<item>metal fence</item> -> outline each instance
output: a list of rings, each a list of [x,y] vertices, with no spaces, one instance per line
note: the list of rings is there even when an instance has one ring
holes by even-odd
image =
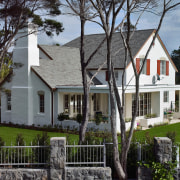
[[[23,167],[21,168],[28,167],[48,167],[49,163],[50,146],[42,146],[38,145],[34,146],[32,145],[30,146],[1,146],[0,149],[0,167],[10,168],[13,167]]]
[[[100,143],[99,145],[93,144],[95,145],[89,145],[88,143],[84,145],[75,145],[75,142],[74,145],[66,145],[66,166],[104,166],[105,168],[106,164],[106,147],[104,143],[102,144]]]

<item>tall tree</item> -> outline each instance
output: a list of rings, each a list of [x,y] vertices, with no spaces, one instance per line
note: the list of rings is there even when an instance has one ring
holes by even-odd
[[[96,13],[94,13],[93,7],[89,1],[87,0],[66,0],[67,4],[68,5],[65,4],[63,5],[69,8],[70,8],[71,12],[68,13],[75,16],[78,16],[80,19],[81,28],[80,49],[80,57],[81,69],[83,85],[83,90],[84,94],[83,99],[83,117],[80,128],[79,133],[79,142],[83,142],[85,139],[85,135],[88,123],[89,117],[89,95],[90,87],[92,80],[94,77],[94,76],[91,78],[89,82],[88,83],[87,76],[87,69],[88,65],[95,54],[97,53],[101,46],[105,41],[105,39],[101,42],[90,56],[86,59],[84,47],[85,39],[85,25],[87,21],[94,21],[92,20],[96,17]]]
[[[9,48],[11,47],[15,39],[14,39],[19,29],[22,29],[27,22],[29,21],[34,23],[38,25],[39,26],[39,30],[45,31],[48,36],[52,36],[55,32],[58,36],[58,34],[63,31],[62,24],[52,19],[48,19],[48,16],[53,16],[62,14],[61,13],[59,9],[60,5],[60,4],[59,0],[1,0],[0,3],[0,71],[4,65],[4,63],[7,59],[5,57]]]
[[[179,5],[180,3],[170,0],[166,1],[166,0],[156,3],[152,0],[140,1],[133,1],[125,0],[117,1],[113,0],[108,2],[108,4],[105,4],[104,1],[98,0],[94,1],[90,0],[94,7],[98,11],[99,15],[104,31],[106,35],[107,49],[107,61],[108,75],[109,79],[108,79],[110,99],[111,109],[111,128],[113,140],[113,149],[114,163],[120,180],[121,179],[127,179],[126,165],[127,163],[127,154],[129,150],[130,144],[132,138],[135,121],[137,112],[139,92],[139,78],[148,55],[154,42],[156,38],[164,18],[165,14],[170,10]],[[123,40],[125,53],[124,62],[126,68],[127,58],[130,58],[133,67],[135,79],[135,104],[136,104],[134,112],[132,116],[131,126],[129,134],[127,136],[125,131],[126,129],[124,115],[124,102],[125,104],[124,98],[125,96],[124,81],[122,81],[122,98],[121,98],[116,84],[116,80],[115,80],[113,63],[111,58],[113,54],[112,53],[112,37],[114,32],[116,28],[115,25],[117,23],[119,27],[121,29],[120,33]],[[141,68],[137,72],[135,63],[132,54],[130,40],[133,34],[134,33],[130,31],[131,27],[131,17],[132,13],[138,10],[139,14],[138,21],[143,13],[147,10],[153,12],[155,5],[159,5],[158,8],[162,8],[160,14],[159,12],[160,18],[159,23],[157,29],[155,33],[152,41],[145,55]],[[118,142],[117,135],[116,128],[117,130],[116,120],[115,107],[117,104],[120,119],[121,139],[121,153],[119,159]],[[117,22],[117,16],[120,12],[121,9],[125,12],[125,16],[121,18],[121,21]],[[122,30],[123,30],[125,19],[127,23],[126,28],[126,34]],[[124,78],[124,72],[122,78]]]

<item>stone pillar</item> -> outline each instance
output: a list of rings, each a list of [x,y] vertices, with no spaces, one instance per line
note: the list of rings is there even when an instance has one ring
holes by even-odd
[[[170,139],[166,137],[155,137],[154,140],[155,155],[156,161],[157,162],[163,163],[168,161],[172,161],[172,143],[171,139]]]
[[[65,147],[66,145],[66,138],[64,137],[54,137],[50,139],[51,152],[50,153],[50,179],[53,180],[64,180],[65,178],[65,171],[66,153]]]

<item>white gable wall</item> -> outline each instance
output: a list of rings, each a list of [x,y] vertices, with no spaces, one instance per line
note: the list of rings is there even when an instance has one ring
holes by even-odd
[[[164,75],[160,75],[160,81],[157,81],[156,84],[167,84],[174,85],[175,83],[175,70],[165,51],[162,46],[158,39],[156,38],[154,45],[151,50],[147,58],[148,59],[150,59],[150,75],[146,75],[142,74],[140,76],[140,85],[144,85],[144,84],[148,85],[153,84],[152,81],[153,76],[156,76],[157,74],[157,60],[163,60],[169,61],[169,71],[169,76]],[[127,83],[130,82],[130,85],[135,85],[135,81],[133,68],[131,63],[130,63],[126,70],[127,70],[128,77],[127,75],[126,77]],[[150,44],[152,40],[153,36],[151,36],[141,50],[140,50],[135,58],[136,61],[136,58],[143,58],[145,55]],[[132,76],[134,78],[131,80]]]

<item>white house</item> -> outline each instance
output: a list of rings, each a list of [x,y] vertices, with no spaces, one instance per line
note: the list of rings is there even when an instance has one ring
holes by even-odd
[[[80,43],[80,38],[75,39],[64,46],[37,45],[37,33],[31,33],[29,32],[36,31],[36,26],[28,23],[28,27],[20,31],[17,36],[24,38],[19,38],[16,43],[13,52],[13,63],[22,63],[22,67],[13,69],[13,75],[7,77],[2,84],[5,90],[1,94],[1,122],[8,123],[42,126],[51,124],[52,125],[60,123],[57,119],[58,114],[64,112],[69,115],[70,119],[82,113],[82,100],[83,96],[79,49]],[[138,112],[137,119],[141,120],[142,125],[146,126],[162,122],[164,117],[164,111],[171,108],[175,101],[175,94],[179,94],[180,87],[175,85],[175,73],[177,70],[166,49],[158,35],[150,52],[140,78],[140,91]],[[102,122],[98,127],[91,120],[88,125],[90,127],[97,127],[101,129],[110,129],[109,114],[110,116],[109,94],[107,81],[106,64],[103,68],[93,80],[90,92],[90,110],[89,115],[92,120],[97,112],[102,113],[104,119],[107,123]],[[118,32],[113,35],[113,55],[113,59],[119,91],[121,95],[121,78],[122,70],[126,68],[125,85],[126,83],[126,110],[125,114],[126,118],[130,118],[134,108],[135,81],[134,79],[132,65],[129,60],[127,67],[124,67],[123,61],[124,53]],[[141,30],[135,32],[131,40],[133,55],[138,70],[141,63],[141,58],[144,57],[148,47],[152,40],[155,30]],[[86,45],[85,47],[86,57],[88,57],[98,44],[104,38],[104,34],[96,34],[85,36]],[[88,67],[88,76],[91,77],[96,71],[99,65],[103,63],[105,59],[105,43],[98,53],[97,53]],[[72,120],[67,120],[63,122],[63,126],[79,126],[78,123]],[[146,114],[156,114],[156,118],[151,119],[148,123],[143,121]],[[117,110],[117,130],[120,132],[118,112]]]

